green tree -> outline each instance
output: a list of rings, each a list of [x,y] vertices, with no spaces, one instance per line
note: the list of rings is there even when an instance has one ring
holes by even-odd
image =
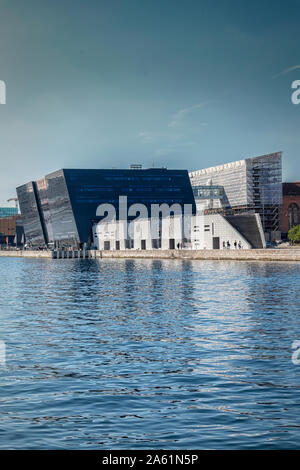
[[[296,225],[289,230],[288,235],[288,239],[292,241],[293,242],[300,242],[300,225]]]

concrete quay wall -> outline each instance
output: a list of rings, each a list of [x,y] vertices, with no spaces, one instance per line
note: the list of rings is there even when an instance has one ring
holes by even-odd
[[[52,258],[52,252],[50,251],[45,251],[17,250],[4,250],[0,251],[0,257],[8,257],[29,258]]]
[[[79,252],[59,251],[32,251],[28,250],[10,251],[0,251],[0,257],[39,258],[59,259],[82,258],[97,258],[152,259],[176,259],[199,260],[220,260],[249,261],[286,261],[295,262],[300,261],[300,248],[287,248],[285,249],[234,250],[141,250],[100,251],[83,251]]]
[[[96,250],[73,250],[75,251],[67,250],[40,250],[42,251],[36,250],[37,251],[31,250],[4,250],[0,252],[0,256],[7,257],[37,258],[63,259],[80,258],[96,258],[97,254],[96,255]]]
[[[108,258],[134,258],[157,259],[178,259],[201,260],[228,260],[241,261],[245,260],[262,261],[300,261],[300,249],[292,249],[284,249],[232,250],[144,250],[146,251],[138,250],[106,251],[97,252],[97,257]]]

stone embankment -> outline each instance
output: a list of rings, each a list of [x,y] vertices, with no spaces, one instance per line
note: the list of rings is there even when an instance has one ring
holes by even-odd
[[[96,250],[36,250],[4,250],[0,252],[0,256],[11,257],[34,258],[41,258],[60,259],[65,258],[63,259],[82,258],[96,258],[98,253],[98,258],[100,255]]]
[[[30,258],[52,258],[52,252],[50,251],[39,251],[23,250],[25,251],[19,250],[1,250],[0,253],[0,257],[9,257]]]
[[[272,261],[300,261],[300,249],[294,248],[282,249],[236,250],[156,250],[149,250],[145,251],[139,250],[109,251],[103,251],[100,253],[100,257],[107,258],[133,258],[168,259],[210,260],[235,260]],[[97,257],[99,256],[99,252],[97,252]]]
[[[28,250],[10,251],[0,251],[0,256],[12,257],[33,258],[67,259],[74,258],[119,258],[157,259],[175,259],[198,260],[223,260],[246,261],[288,261],[293,262],[300,261],[300,248],[292,248],[280,249],[241,250],[146,250],[148,251],[140,250],[100,251],[90,250],[66,251],[61,250],[49,251],[32,251]]]

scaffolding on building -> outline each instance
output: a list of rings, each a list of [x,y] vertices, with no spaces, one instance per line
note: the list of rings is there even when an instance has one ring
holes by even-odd
[[[279,232],[280,218],[280,209],[282,202],[282,153],[278,152],[270,154],[246,159],[192,172],[190,174],[191,183],[194,188],[201,187],[201,185],[210,185],[223,187],[228,202],[227,206],[223,205],[219,208],[207,207],[207,213],[211,213],[218,212],[227,215],[231,215],[245,213],[259,213],[264,231],[272,236],[273,232]]]

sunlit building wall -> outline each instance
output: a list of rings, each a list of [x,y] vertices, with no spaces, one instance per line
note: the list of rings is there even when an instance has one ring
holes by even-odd
[[[273,234],[279,231],[280,227],[280,207],[282,203],[282,153],[278,152],[270,154],[238,161],[200,170],[194,171],[190,173],[191,182],[193,187],[198,187],[202,185],[218,185],[223,187],[231,211],[238,213],[245,211],[251,211],[260,214],[261,219],[264,231],[269,234]]]

